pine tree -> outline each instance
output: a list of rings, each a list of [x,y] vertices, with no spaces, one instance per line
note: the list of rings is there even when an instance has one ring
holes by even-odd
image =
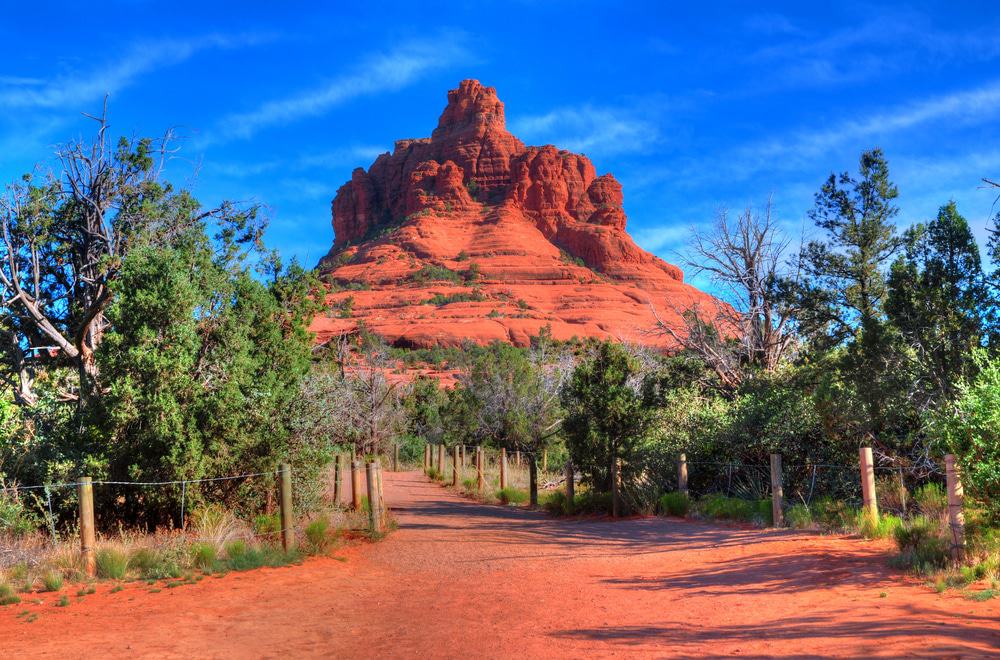
[[[937,217],[926,225],[918,225],[907,231],[905,254],[897,259],[892,266],[888,282],[887,314],[918,361],[918,382],[914,385],[926,401],[944,401],[952,398],[961,379],[970,376],[974,367],[971,358],[972,350],[981,345],[984,337],[984,322],[989,312],[989,292],[982,267],[979,249],[968,224],[953,201],[941,207]]]

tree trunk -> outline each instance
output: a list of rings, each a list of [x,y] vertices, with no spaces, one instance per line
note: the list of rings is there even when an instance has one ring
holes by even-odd
[[[611,453],[610,466],[609,464],[610,473],[612,508],[612,517],[619,517],[621,512],[620,493],[620,486],[618,476],[618,468],[617,453],[616,448]]]

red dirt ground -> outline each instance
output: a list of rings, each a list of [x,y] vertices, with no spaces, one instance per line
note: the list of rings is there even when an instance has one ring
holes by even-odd
[[[1000,601],[972,602],[954,593],[939,594],[886,568],[886,546],[847,538],[735,528],[656,517],[621,521],[555,520],[536,512],[478,504],[459,498],[415,473],[386,474],[386,494],[400,528],[378,545],[359,544],[340,553],[347,560],[313,559],[300,566],[233,574],[151,594],[145,584],[132,584],[116,594],[103,584],[95,594],[64,608],[53,607],[57,595],[44,594],[45,603],[0,608],[0,654],[4,657],[311,657],[668,657],[744,657],[883,656],[975,657],[1000,656]],[[40,614],[32,624],[16,617],[24,608]]]

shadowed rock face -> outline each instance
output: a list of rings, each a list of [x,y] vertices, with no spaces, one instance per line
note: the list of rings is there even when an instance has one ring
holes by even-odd
[[[683,283],[682,271],[638,247],[627,233],[621,184],[610,174],[598,176],[589,158],[550,146],[528,147],[505,129],[504,106],[493,88],[467,79],[448,93],[448,104],[430,138],[398,140],[392,153],[381,154],[367,171],[359,167],[338,191],[332,205],[335,243],[319,267],[330,282],[361,290],[337,291],[334,285],[328,300],[332,311],[317,318],[312,327],[321,338],[356,329],[359,320],[394,343],[413,346],[454,345],[469,339],[481,343],[499,339],[521,344],[547,324],[556,338],[607,337],[669,347],[666,337],[651,334],[655,321],[648,303],[654,303],[664,321],[680,327],[679,311],[695,305],[705,308],[718,304],[713,298]]]

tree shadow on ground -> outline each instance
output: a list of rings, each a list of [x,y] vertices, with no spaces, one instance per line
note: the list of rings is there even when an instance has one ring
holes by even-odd
[[[568,629],[552,633],[552,637],[582,641],[600,641],[616,643],[625,647],[654,646],[665,655],[675,657],[718,657],[704,652],[713,645],[786,641],[801,642],[810,652],[778,656],[771,653],[761,657],[815,657],[828,654],[860,656],[877,655],[893,656],[893,644],[907,640],[911,649],[913,640],[922,640],[920,654],[935,657],[984,657],[1000,653],[1000,631],[994,618],[929,610],[910,605],[898,607],[898,615],[879,619],[857,617],[857,612],[844,610],[744,625],[721,625],[707,621],[704,627],[678,626],[616,626]]]
[[[552,552],[584,553],[588,556],[610,556],[668,552],[674,549],[682,550],[715,549],[735,546],[750,547],[790,538],[813,540],[817,537],[797,532],[736,527],[661,517],[630,518],[615,520],[603,518],[555,518],[544,512],[468,501],[435,499],[415,502],[393,510],[401,515],[401,527],[414,530],[462,531],[464,544],[485,541],[513,546],[543,547]]]

